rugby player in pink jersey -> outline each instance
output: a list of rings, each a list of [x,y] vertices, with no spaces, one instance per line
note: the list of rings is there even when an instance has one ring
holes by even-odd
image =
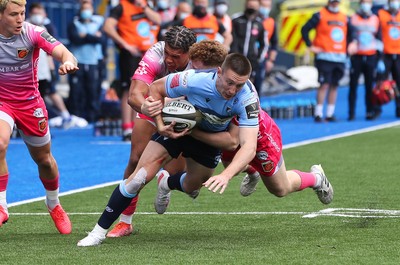
[[[149,87],[152,82],[171,73],[191,68],[189,58],[189,49],[196,41],[196,36],[194,32],[187,28],[182,26],[174,26],[166,32],[164,40],[156,43],[146,52],[139,64],[132,78],[129,92],[128,103],[138,113],[134,121],[135,125],[133,128],[131,140],[131,149],[129,161],[124,173],[124,179],[128,178],[134,171],[143,152],[152,135],[157,131],[153,119],[142,114],[141,108],[144,103],[149,91]],[[120,237],[129,235],[133,232],[132,222],[132,218],[136,208],[138,196],[136,196],[120,217],[120,221],[107,235],[107,237]],[[173,174],[180,172],[185,170],[185,162],[181,157],[173,160],[165,166],[165,170]],[[158,105],[153,108],[161,107]]]
[[[0,226],[9,220],[6,198],[6,191],[9,175],[6,154],[11,135],[15,125],[27,147],[32,158],[37,165],[40,179],[46,191],[46,198],[45,203],[58,231],[62,234],[71,234],[72,227],[71,223],[59,200],[59,173],[57,164],[51,152],[51,138],[48,123],[48,114],[44,102],[39,93],[38,86],[37,68],[40,48],[62,63],[57,71],[61,75],[75,72],[78,68],[75,57],[68,51],[66,47],[50,35],[46,30],[41,27],[25,22],[25,12],[26,0],[0,0],[0,58],[1,62],[0,69]]]

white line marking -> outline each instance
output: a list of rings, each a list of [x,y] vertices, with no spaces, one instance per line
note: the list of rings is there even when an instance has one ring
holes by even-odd
[[[303,212],[236,212],[168,212],[164,215],[300,215],[304,218],[314,218],[322,216],[327,217],[333,217],[356,218],[400,218],[400,210],[367,209],[343,208],[330,208],[319,211],[311,213]],[[10,215],[21,216],[40,216],[49,215],[49,213],[12,213],[11,211]],[[71,216],[76,215],[101,215],[101,212],[88,212],[84,213],[75,212],[67,214]],[[135,212],[135,215],[158,215],[157,213],[153,212]]]

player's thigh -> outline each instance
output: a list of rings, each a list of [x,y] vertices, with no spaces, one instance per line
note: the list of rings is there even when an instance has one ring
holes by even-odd
[[[282,160],[280,166],[274,174],[270,176],[266,176],[261,174],[261,178],[265,186],[269,191],[273,193],[277,191],[285,190],[290,186],[290,182],[288,176],[287,177],[286,167],[284,162],[282,158]]]
[[[190,191],[196,190],[202,187],[202,184],[211,177],[215,169],[204,166],[190,158],[186,158],[187,174],[186,176],[183,184],[185,191],[192,192]]]
[[[51,161],[53,158],[51,154],[51,146],[50,142],[42,146],[33,146],[29,144],[27,144],[28,149],[30,154],[32,158],[36,163],[48,161],[48,164],[52,164]]]
[[[186,171],[186,160],[181,154],[179,157],[168,162],[164,167],[165,170],[171,175],[173,175],[180,172]]]
[[[148,144],[152,136],[156,131],[156,129],[153,124],[148,121],[149,120],[135,118],[135,124],[132,131],[131,144],[131,156],[138,158],[140,157],[147,144]]]

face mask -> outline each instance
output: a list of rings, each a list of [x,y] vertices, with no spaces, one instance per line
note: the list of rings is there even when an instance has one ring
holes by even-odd
[[[80,14],[81,18],[85,20],[88,19],[90,19],[92,17],[93,13],[93,11],[91,10],[85,9],[87,10],[82,10]]]
[[[225,15],[228,9],[228,6],[225,4],[220,4],[215,7],[215,12],[218,16],[222,16]]]
[[[157,7],[162,10],[164,10],[168,9],[168,3],[167,1],[159,0],[157,3]]]
[[[199,18],[202,18],[206,16],[207,14],[207,8],[203,6],[199,5],[195,6],[194,5],[193,11],[193,15]]]
[[[44,22],[44,18],[45,19],[43,15],[37,14],[35,14],[31,16],[30,19],[31,22],[36,25],[42,26]]]
[[[391,1],[389,5],[390,9],[394,10],[398,10],[400,7],[400,2],[398,1]]]
[[[360,5],[360,9],[363,13],[367,14],[371,13],[372,4],[370,3],[361,3]]]
[[[332,6],[328,6],[328,10],[334,13],[338,13],[340,11],[340,7],[338,6],[334,7]]]
[[[252,8],[248,8],[245,10],[245,14],[248,15],[252,15],[256,13],[258,11]]]
[[[179,14],[179,19],[182,19],[180,20],[184,19],[189,16],[189,13],[186,13],[184,12]]]
[[[261,15],[265,18],[269,17],[270,11],[270,9],[265,7],[260,7],[259,11]]]

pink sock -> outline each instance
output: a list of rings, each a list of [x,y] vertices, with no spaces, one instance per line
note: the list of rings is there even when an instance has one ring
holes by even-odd
[[[128,215],[133,215],[136,209],[139,195],[138,195],[132,199],[130,204],[129,205],[122,213],[122,214],[126,215],[130,216]]]
[[[7,174],[0,176],[0,192],[5,191],[7,187],[9,176],[8,172]]]
[[[316,178],[313,173],[306,172],[302,172],[297,170],[292,170],[295,172],[300,176],[301,180],[301,184],[298,190],[300,191],[306,188],[311,187],[311,188],[315,185],[316,179]]]
[[[47,179],[40,177],[41,182],[43,183],[45,189],[51,191],[55,190],[59,188],[59,177],[57,174],[57,177],[53,179]]]

